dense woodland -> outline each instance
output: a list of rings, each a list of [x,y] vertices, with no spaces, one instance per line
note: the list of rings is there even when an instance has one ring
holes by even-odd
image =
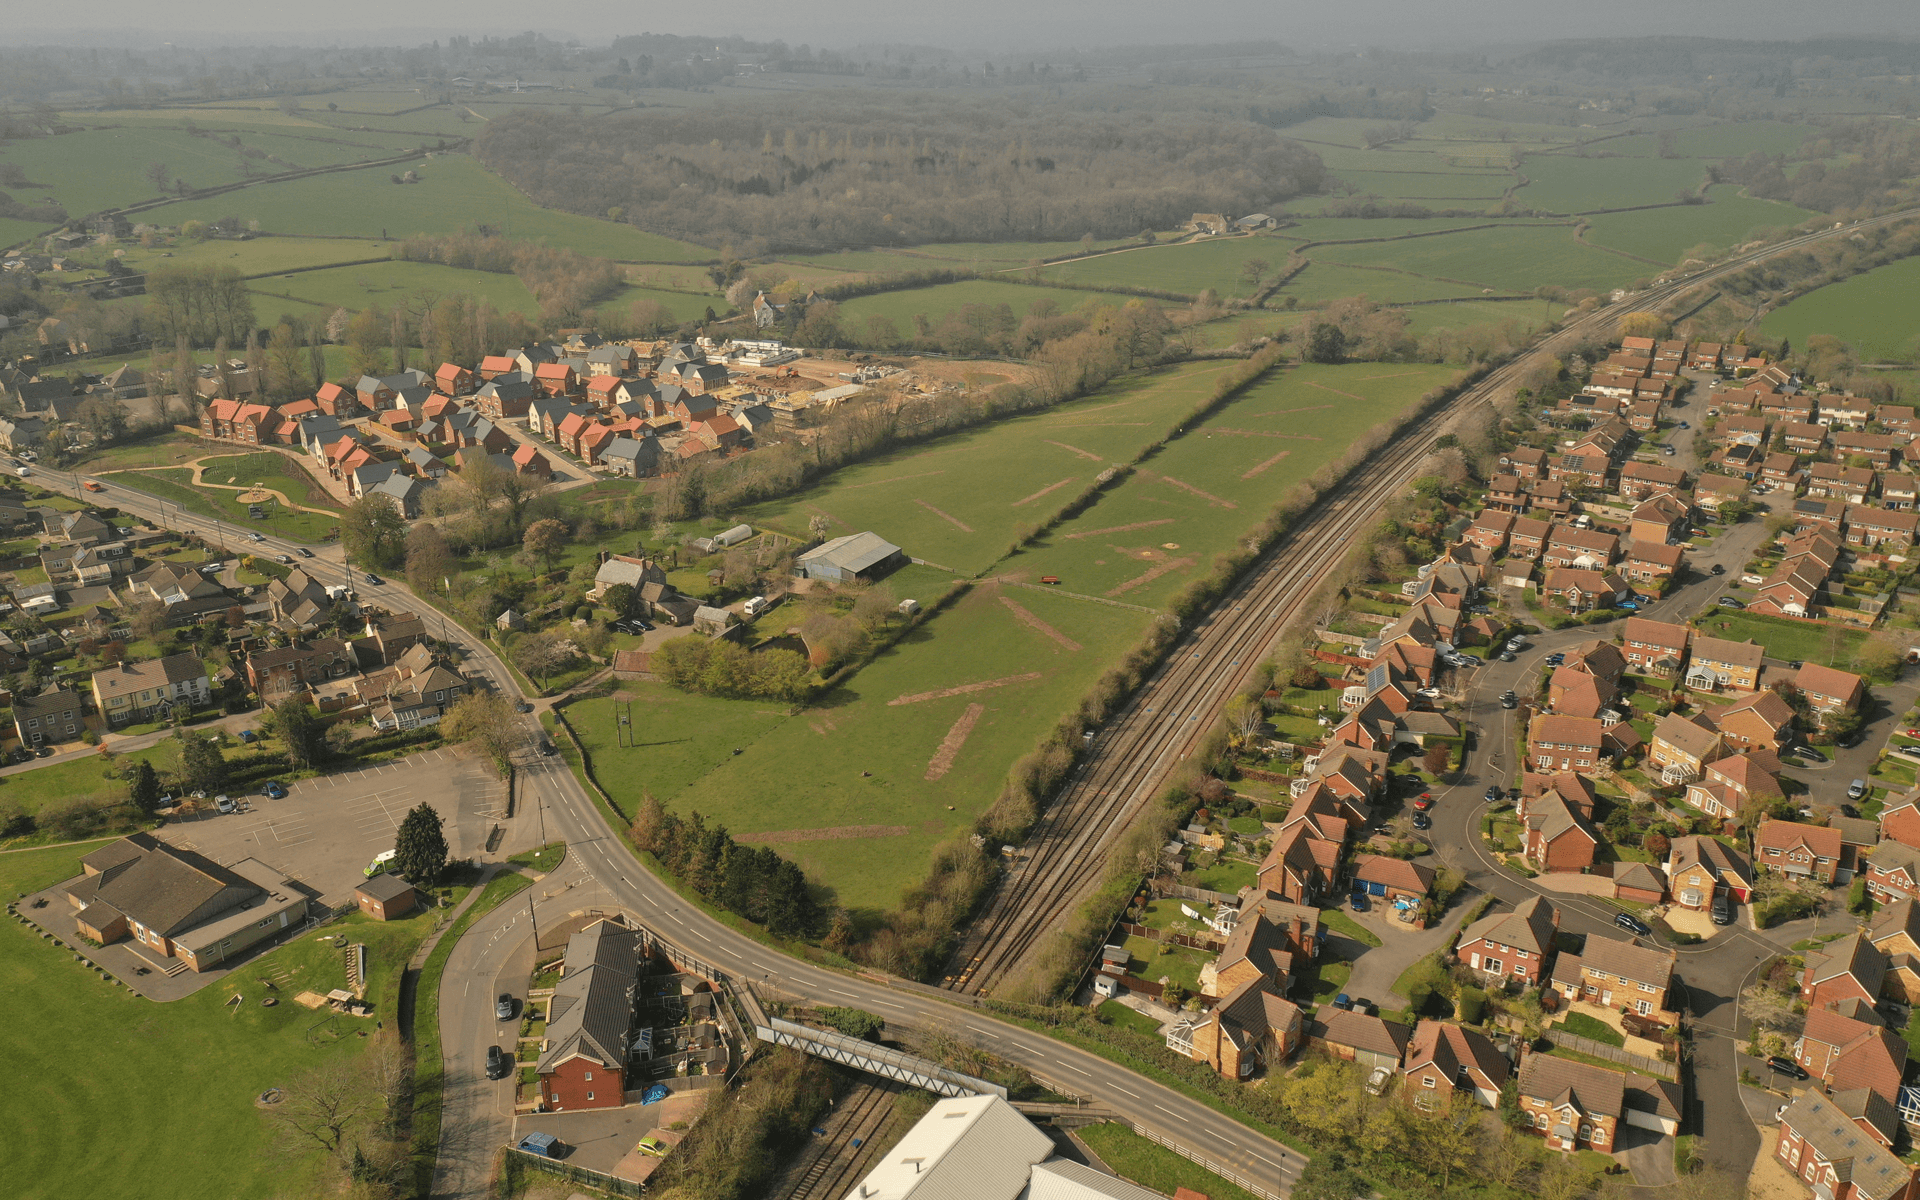
[[[1262,126],[1187,113],[1120,114],[1078,104],[902,95],[881,106],[823,93],[780,106],[717,105],[665,115],[652,111],[609,118],[523,112],[492,122],[475,144],[479,158],[544,206],[625,220],[657,233],[732,245],[741,252],[955,241],[1004,241],[1123,237],[1180,223],[1195,211],[1245,214],[1321,188],[1326,175],[1318,155]]]

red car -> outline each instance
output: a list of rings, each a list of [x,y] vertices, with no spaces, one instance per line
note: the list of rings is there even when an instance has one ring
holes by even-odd
[[[1434,802],[1430,793],[1423,793],[1412,802],[1415,809],[1424,811],[1432,807]]]

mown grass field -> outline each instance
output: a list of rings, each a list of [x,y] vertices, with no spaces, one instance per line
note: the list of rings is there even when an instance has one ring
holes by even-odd
[[[933,243],[892,249],[877,247],[844,250],[837,252],[794,255],[785,260],[796,264],[852,273],[886,274],[961,267],[1019,266],[1046,259],[1087,252],[1088,246],[1080,241],[964,243]],[[1132,243],[1132,239],[1095,240],[1091,248],[1095,253]]]
[[[1473,209],[1487,207],[1500,198],[1518,180],[1507,172],[1410,169],[1384,170],[1345,170],[1338,173],[1340,182],[1356,189],[1358,194],[1377,196],[1386,200],[1405,200],[1452,209]]]
[[[316,483],[313,477],[283,455],[269,450],[247,454],[224,455],[204,460],[201,478],[203,483],[240,486],[259,485],[284,491],[293,502],[319,507],[329,507],[336,503],[328,493]]]
[[[78,799],[110,800],[117,802],[126,798],[127,784],[122,772],[134,762],[147,761],[163,772],[178,770],[178,743],[165,740],[150,748],[113,755],[110,759],[92,757],[54,764],[0,778],[0,804],[16,805],[29,814],[37,813],[48,806]],[[80,676],[75,685],[84,690],[87,685],[86,676]],[[116,778],[106,777],[109,770],[115,771]]]
[[[1677,264],[1688,250],[1701,245],[1725,249],[1744,243],[1755,230],[1770,227],[1790,227],[1822,215],[1789,204],[1742,196],[1734,185],[1717,185],[1709,189],[1710,203],[1627,213],[1602,214],[1593,218],[1585,239],[1594,244],[1670,264]]]
[[[1517,321],[1524,327],[1540,328],[1558,319],[1565,310],[1564,306],[1555,303],[1535,300],[1501,301],[1480,301],[1468,300],[1455,303],[1408,306],[1405,310],[1409,318],[1409,333],[1417,338],[1439,329],[1461,330],[1474,326]]]
[[[785,499],[741,511],[738,519],[803,537],[814,514],[826,514],[832,536],[872,529],[913,556],[967,573],[983,571],[999,559],[1023,529],[1035,526],[1089,485],[1106,466],[1131,460],[1143,447],[1164,436],[1207,396],[1229,363],[1210,362],[1183,366],[1118,383],[1087,399],[924,443],[838,471],[825,482]]]
[[[1599,157],[1582,158],[1565,153],[1528,156],[1520,169],[1530,182],[1513,193],[1517,202],[1531,208],[1558,213],[1579,213],[1605,209],[1674,202],[1678,193],[1695,191],[1703,179],[1705,164],[1693,159],[1626,159]]]
[[[57,227],[46,223],[8,218],[0,218],[0,248],[9,248],[29,242],[42,235],[56,231]]]
[[[1280,239],[1314,241],[1367,239],[1384,238],[1462,229],[1489,224],[1494,219],[1474,217],[1434,218],[1320,218],[1301,219],[1274,235]]]
[[[1044,270],[1043,277],[1091,287],[1126,286],[1150,288],[1191,296],[1210,288],[1223,297],[1251,296],[1256,286],[1243,272],[1250,260],[1265,262],[1261,280],[1271,280],[1284,267],[1290,243],[1265,235],[1208,238],[1194,243],[1148,247],[1052,266]]]
[[[770,843],[834,889],[838,904],[877,912],[898,905],[902,890],[923,878],[933,846],[959,834],[993,801],[1010,761],[1029,750],[1143,631],[1149,616],[1041,590],[986,584],[973,590],[813,706],[790,718],[769,716],[758,740],[746,739],[756,711],[777,712],[782,706],[752,701],[727,702],[744,715],[721,719],[735,737],[706,730],[688,731],[717,750],[717,764],[672,795],[650,782],[644,749],[627,751],[589,743],[603,783],[634,798],[647,787],[677,811],[697,810],[747,841],[754,834],[886,825],[884,835],[781,840]],[[980,706],[942,776],[926,779],[940,747],[975,704]],[[901,698],[991,681],[1001,684],[986,690],[895,704]],[[598,738],[612,741],[607,721],[600,720]],[[1037,630],[1028,620],[1047,625],[1058,637]]]
[[[212,1194],[243,1199],[317,1193],[332,1185],[312,1158],[274,1153],[268,1126],[253,1099],[268,1087],[284,1086],[321,1063],[362,1054],[369,1043],[356,1034],[373,1023],[326,1019],[284,998],[293,990],[344,986],[343,952],[310,936],[266,955],[186,999],[159,1006],[108,984],[22,924],[0,923],[0,985],[24,1006],[11,1054],[18,1080],[0,1096],[0,1114],[11,1134],[7,1194],[25,1200],[117,1195],[189,1200]],[[344,932],[369,946],[370,996],[390,1029],[401,967],[434,922],[431,913],[385,924],[350,915]],[[80,873],[79,857],[102,843],[0,854],[0,886],[8,895],[40,889]],[[286,971],[281,1004],[261,1007],[268,970]],[[245,1002],[228,1009],[225,1001],[238,992]]]
[[[1842,669],[1848,668],[1866,639],[1865,632],[1840,627],[1754,614],[1715,611],[1695,622],[1697,628],[1706,635],[1732,641],[1753,641],[1765,647],[1769,656],[1785,660],[1816,661]]]
[[[272,233],[341,235],[369,238],[407,237],[417,233],[444,234],[485,223],[516,239],[540,240],[595,255],[634,261],[684,262],[711,259],[715,252],[620,224],[539,208],[467,155],[447,152],[410,165],[422,175],[421,184],[395,185],[386,170],[347,171],[247,189],[243,192],[171,204],[149,211],[148,221],[173,225],[188,219],[215,220],[229,215],[260,222],[261,228]],[[140,171],[150,158],[139,159]]]
[[[185,468],[166,468],[95,474],[100,479],[162,498],[184,510],[185,516],[172,516],[169,523],[195,528],[202,533],[220,534],[199,518],[217,518],[223,523],[228,551],[246,552],[245,534],[256,529],[291,540],[319,543],[337,522],[337,517],[292,510],[277,503],[266,504],[267,519],[255,520],[249,516],[249,506],[233,498],[241,493],[199,488],[192,485],[192,472]],[[268,487],[277,486],[269,479]]]
[[[1574,241],[1573,229],[1531,226],[1470,231],[1408,241],[1315,247],[1309,255],[1317,261],[1395,267],[1415,274],[1475,284],[1506,294],[1530,291],[1546,283],[1579,288],[1613,288],[1649,272],[1644,264]]]
[[[1370,268],[1327,260],[1323,255],[1337,254],[1347,248],[1328,246],[1307,250],[1311,264],[1287,282],[1275,295],[1274,299],[1294,298],[1299,304],[1311,306],[1346,297],[1363,295],[1381,303],[1423,300],[1478,298],[1486,289],[1476,285],[1429,278],[1387,268]],[[1406,245],[1398,242],[1385,245]]]
[[[1280,371],[1174,441],[1086,511],[1057,527],[1035,546],[1005,561],[997,569],[1029,581],[1048,575],[1061,577],[1064,589],[1159,608],[1261,520],[1293,485],[1344,453],[1350,441],[1455,375],[1455,367],[1355,363],[1341,366],[1299,365]]]
[[[303,302],[329,310],[340,307],[356,310],[374,305],[387,307],[420,293],[439,295],[463,293],[487,300],[501,311],[515,311],[536,316],[539,306],[531,292],[516,275],[453,268],[434,263],[391,261],[304,272],[252,282],[251,288],[257,293],[256,307],[270,309],[276,298],[293,297]]]
[[[1790,338],[1796,348],[1804,347],[1809,337],[1819,334],[1833,335],[1852,345],[1867,360],[1909,361],[1920,353],[1920,331],[1913,319],[1913,298],[1920,293],[1920,258],[1908,258],[1811,291],[1768,313],[1760,327],[1768,336]]]
[[[1743,157],[1757,150],[1771,154],[1784,153],[1795,149],[1817,130],[1813,126],[1764,120],[1715,124],[1674,131],[1674,151],[1682,156],[1702,158]],[[1658,137],[1654,134],[1637,134],[1608,140],[1600,144],[1609,153],[1646,157],[1658,154]]]
[[[1133,297],[1071,289],[1045,287],[986,279],[979,279],[859,297],[840,305],[841,320],[858,330],[869,317],[877,314],[893,321],[899,334],[912,336],[914,316],[924,316],[930,324],[938,325],[948,314],[970,305],[1008,305],[1016,319],[1026,316],[1034,304],[1045,299],[1059,311],[1068,311],[1092,303],[1123,304]],[[1155,305],[1160,302],[1149,299],[1144,302]]]
[[[287,237],[265,237],[243,242],[214,240],[146,250],[137,245],[123,247],[122,263],[137,271],[169,266],[198,265],[231,266],[245,276],[270,276],[281,272],[386,257],[392,243],[375,240]],[[284,291],[274,280],[268,278],[257,285]],[[90,261],[93,252],[86,252],[80,257]]]

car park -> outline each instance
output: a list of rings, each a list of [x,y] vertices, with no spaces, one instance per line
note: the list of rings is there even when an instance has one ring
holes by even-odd
[[[1774,1073],[1785,1075],[1797,1081],[1805,1081],[1809,1079],[1809,1072],[1793,1059],[1778,1055],[1769,1057],[1766,1061],[1768,1069]]]
[[[488,1049],[486,1074],[489,1079],[497,1080],[503,1078],[508,1072],[510,1061],[498,1045],[492,1045]]]
[[[511,995],[503,993],[497,997],[496,1006],[496,1017],[500,1020],[504,1021],[512,1018],[515,1010],[515,1001]]]
[[[215,798],[215,805],[218,812],[224,814],[231,814],[238,811],[238,805],[233,799],[226,795],[220,795]]]
[[[288,794],[287,789],[276,781],[269,781],[262,786],[262,793],[270,799],[284,799]]]
[[[1652,930],[1650,926],[1631,913],[1621,912],[1614,917],[1614,924],[1618,927],[1624,929],[1638,936],[1651,936]]]
[[[1427,813],[1415,811],[1411,819],[1413,828],[1424,831],[1430,829],[1432,825],[1432,819]]]

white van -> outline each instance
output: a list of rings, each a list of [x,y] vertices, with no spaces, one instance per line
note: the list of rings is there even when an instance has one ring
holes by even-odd
[[[748,599],[743,606],[743,613],[750,618],[759,616],[770,607],[768,599],[764,596],[755,596]]]

